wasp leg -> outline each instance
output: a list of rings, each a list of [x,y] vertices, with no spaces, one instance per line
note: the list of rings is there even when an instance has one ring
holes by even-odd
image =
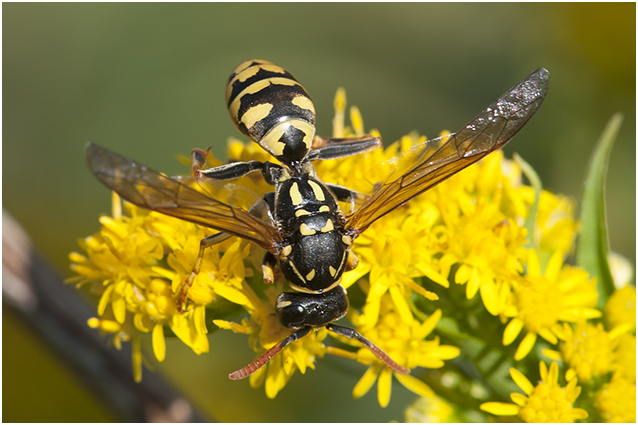
[[[191,160],[192,176],[198,176],[201,168],[206,162],[206,158],[211,148],[210,146],[204,150],[196,148],[191,151]]]
[[[277,261],[276,257],[270,252],[266,252],[263,258],[262,265],[263,280],[267,284],[273,284],[275,280],[274,273],[274,269],[276,265]]]
[[[354,270],[357,266],[359,262],[358,258],[351,249],[347,249],[347,261],[345,271],[347,271]]]
[[[370,196],[354,190],[345,187],[337,184],[325,183],[339,201],[346,202],[350,204],[350,209],[349,213],[355,212],[356,206],[362,205]]]
[[[196,172],[195,176],[200,178],[205,177],[217,180],[227,180],[236,179],[255,171],[261,171],[264,167],[264,163],[259,161],[253,160],[254,161],[240,162],[236,162],[222,165],[217,167],[206,169],[207,170],[196,169],[196,166],[193,166],[193,170]]]
[[[382,139],[370,135],[366,135],[360,138],[354,138],[332,139],[316,136],[313,140],[312,149],[309,153],[307,158],[311,161],[317,160],[334,159],[366,152],[376,149],[382,146]]]
[[[233,235],[221,232],[205,238],[200,241],[200,246],[198,256],[191,272],[184,282],[181,289],[179,299],[177,304],[177,308],[180,313],[184,313],[185,309],[188,291],[197,275],[199,274],[203,260],[204,252],[206,248],[222,242],[230,238]]]
[[[342,336],[356,340],[363,344],[367,348],[378,358],[386,364],[391,369],[395,372],[402,374],[409,374],[410,370],[397,363],[378,347],[373,343],[364,337],[355,330],[351,328],[330,324],[329,324],[325,327],[330,331]]]
[[[186,304],[188,291],[197,275],[200,271],[205,249],[209,247],[222,242],[230,238],[232,235],[222,232],[221,232],[205,238],[200,241],[200,247],[197,258],[190,275],[187,278],[182,286],[180,296],[178,301],[177,308],[180,313],[184,313]],[[251,206],[248,210],[249,213],[259,218],[266,219],[271,219],[269,200],[272,197],[270,193]]]
[[[234,372],[229,375],[229,379],[237,380],[245,378],[249,376],[265,365],[277,354],[285,347],[292,342],[296,341],[308,334],[312,328],[308,326],[300,329],[294,332],[258,357],[255,361],[245,367]]]

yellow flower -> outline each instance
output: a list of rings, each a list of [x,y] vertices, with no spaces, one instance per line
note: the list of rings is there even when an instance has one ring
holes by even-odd
[[[544,190],[541,194],[537,218],[536,239],[540,242],[539,246],[541,254],[546,254],[547,258],[541,258],[541,264],[544,264],[554,252],[558,251],[563,253],[568,252],[576,235],[577,223],[573,218],[575,209],[573,200],[564,196],[560,196]]]
[[[582,382],[586,382],[593,378],[599,377],[619,368],[616,362],[618,357],[616,351],[620,338],[628,330],[628,326],[622,325],[609,332],[605,331],[601,322],[595,325],[582,321],[577,324],[573,330],[568,324],[563,324],[563,329],[560,336],[563,341],[560,347],[560,352],[549,350],[544,350],[545,355],[557,360],[563,359],[569,366],[566,376],[568,380],[575,376]],[[629,340],[628,345],[623,348],[631,350],[631,345]],[[634,343],[634,357],[635,361],[635,341]]]
[[[636,385],[627,379],[615,373],[610,382],[605,384],[595,395],[595,406],[604,421],[611,423],[636,423]]]
[[[304,375],[307,368],[313,369],[316,356],[323,357],[326,351],[323,341],[327,335],[327,330],[322,328],[288,345],[262,368],[258,370],[249,377],[251,386],[258,389],[265,381],[265,392],[270,399],[275,398],[278,393],[287,383],[297,369]],[[284,328],[279,322],[274,307],[277,294],[281,291],[281,287],[270,287],[265,291],[268,301],[261,301],[248,285],[244,285],[244,292],[250,301],[250,310],[251,315],[249,319],[243,319],[241,324],[231,322],[223,320],[214,320],[215,324],[223,329],[229,329],[237,333],[250,334],[249,343],[256,352],[261,353],[269,349],[292,333],[291,329]]]
[[[560,348],[563,357],[570,367],[566,375],[568,379],[575,374],[583,383],[593,377],[605,375],[612,368],[614,359],[613,352],[621,334],[617,332],[608,333],[604,331],[602,324],[598,323],[596,326],[586,323],[578,323],[572,333],[570,326],[565,326],[566,332],[566,337]]]
[[[546,364],[541,361],[540,368],[541,382],[535,386],[520,372],[514,368],[510,369],[511,377],[527,396],[517,393],[512,393],[511,397],[515,404],[489,402],[481,404],[481,409],[492,414],[502,416],[511,416],[516,415],[526,422],[557,422],[572,423],[576,419],[584,419],[588,417],[588,413],[582,409],[573,406],[582,389],[577,386],[577,378],[571,379],[565,387],[558,386],[558,368],[557,363],[553,362],[548,371]]]
[[[439,397],[436,396],[432,397],[418,397],[405,411],[405,423],[442,423],[459,422],[455,415],[455,408],[443,399]]]
[[[636,322],[636,290],[634,286],[625,286],[615,291],[608,300],[604,310],[606,323],[611,328],[624,324],[632,324],[635,330]]]
[[[595,280],[590,280],[588,275],[585,271],[567,266],[563,266],[563,255],[560,251],[556,251],[551,258],[543,275],[541,272],[536,249],[530,249],[527,266],[529,271],[522,282],[514,286],[514,300],[504,315],[514,318],[508,323],[503,336],[503,345],[510,345],[524,329],[527,333],[520,343],[514,357],[518,361],[527,356],[534,346],[538,335],[553,345],[558,342],[557,335],[563,330],[559,322],[575,322],[584,319],[600,317],[600,312],[592,308],[595,304],[598,296],[596,291]]]
[[[615,351],[615,365],[614,370],[634,383],[636,382],[636,336],[625,332],[619,339],[617,347]]]
[[[387,293],[380,304],[379,321],[371,328],[367,327],[366,315],[370,311],[365,306],[363,315],[352,310],[349,316],[359,332],[378,346],[400,364],[412,369],[419,366],[434,369],[444,366],[444,360],[453,359],[461,353],[459,348],[446,345],[440,345],[439,338],[435,337],[428,341],[424,340],[434,329],[442,314],[441,310],[438,310],[423,322],[413,319],[407,323],[403,320],[394,303],[390,300],[391,296]],[[370,366],[353,389],[353,397],[358,398],[366,394],[378,378],[378,401],[383,408],[390,402],[392,375],[403,385],[410,390],[422,396],[429,397],[435,395],[426,384],[412,376],[394,373],[379,360],[368,349],[362,348],[357,353],[356,358],[359,362]],[[343,342],[351,343],[347,339]]]

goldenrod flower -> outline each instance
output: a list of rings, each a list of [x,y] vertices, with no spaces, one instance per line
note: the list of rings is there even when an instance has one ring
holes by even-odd
[[[349,316],[361,334],[373,341],[396,361],[409,368],[422,367],[433,369],[442,367],[445,360],[453,359],[461,353],[457,347],[446,345],[441,345],[438,336],[426,341],[425,339],[434,329],[442,314],[439,309],[422,323],[414,318],[407,322],[402,318],[389,294],[385,294],[380,305],[379,320],[373,327],[369,327],[365,315],[370,314],[377,314],[374,306],[366,305],[363,315],[353,311]],[[394,373],[374,356],[369,350],[362,348],[357,352],[357,359],[360,363],[371,365],[356,385],[353,391],[353,397],[358,398],[366,394],[378,379],[378,401],[383,408],[389,403],[393,376],[408,389],[422,396],[430,397],[434,395],[431,389],[423,382],[409,375],[402,375]]]
[[[510,369],[511,377],[527,396],[517,393],[512,393],[511,397],[515,404],[489,402],[481,404],[481,409],[492,414],[502,416],[519,416],[524,422],[555,422],[572,423],[576,419],[584,419],[588,417],[588,413],[583,409],[574,407],[574,403],[580,394],[581,388],[577,386],[577,378],[572,378],[565,387],[560,387],[558,383],[558,368],[557,363],[553,362],[548,370],[546,363],[540,362],[540,368],[541,382],[535,386],[520,372],[514,368]]]
[[[570,367],[566,373],[566,379],[570,379],[576,375],[581,382],[586,382],[593,378],[602,376],[615,369],[615,350],[621,336],[627,329],[623,326],[616,328],[609,333],[605,331],[601,323],[594,325],[584,322],[579,322],[572,331],[571,325],[564,324],[562,337],[563,341],[560,346],[560,356]],[[557,357],[552,352],[546,351],[552,358]]]
[[[446,423],[459,422],[455,414],[455,408],[443,399],[436,396],[431,397],[418,397],[405,411],[405,423]]]
[[[636,382],[636,336],[625,332],[619,337],[615,351],[614,370],[634,383]]]
[[[620,391],[635,393],[635,337],[628,332],[635,327],[635,288],[627,287],[616,291],[605,307],[604,321],[612,331],[606,333],[601,324],[586,321],[602,316],[594,307],[597,299],[595,280],[582,270],[564,264],[564,254],[570,252],[577,228],[572,200],[544,191],[540,193],[535,229],[529,235],[525,224],[536,196],[534,189],[523,184],[521,167],[497,151],[378,220],[354,241],[352,249],[359,259],[358,267],[344,274],[340,284],[352,291],[362,289],[366,297],[360,309],[351,308],[347,317],[358,331],[406,368],[455,368],[459,362],[476,361],[475,351],[500,351],[503,347],[493,340],[494,330],[506,323],[502,344],[510,345],[522,334],[514,360],[537,361],[530,355],[539,335],[553,347],[543,352],[568,364],[567,386],[558,386],[558,366],[541,364],[541,383],[534,386],[517,369],[510,369],[511,376],[527,395],[511,394],[515,404],[485,403],[480,408],[498,415],[517,415],[525,421],[571,421],[588,417],[584,410],[573,407],[580,390],[575,383],[599,376],[595,406],[605,420],[626,419],[630,400],[614,396]],[[217,303],[228,301],[246,316],[234,322],[213,316],[213,323],[220,328],[247,335],[248,346],[260,355],[293,332],[280,324],[275,311],[276,296],[287,287],[281,279],[269,287],[250,277],[259,273],[263,250],[235,237],[206,249],[201,268],[188,291],[188,309],[183,315],[175,308],[183,283],[192,272],[201,239],[214,233],[194,224],[124,204],[114,198],[112,217],[100,217],[101,231],[78,242],[84,253],[69,254],[76,277],[69,280],[89,287],[99,298],[97,316],[89,320],[89,325],[109,335],[113,345],[119,348],[124,340],[132,342],[135,379],[141,379],[142,338],[150,337],[155,357],[161,362],[167,355],[163,329],[168,328],[197,354],[209,352],[207,321]],[[455,419],[450,402],[415,376],[395,374],[367,349],[344,337],[332,336],[342,343],[339,348],[329,343],[327,329],[319,329],[287,346],[265,366],[250,376],[251,387],[264,386],[267,397],[274,399],[296,372],[315,368],[316,359],[331,354],[354,360],[368,367],[352,391],[355,398],[363,396],[377,383],[377,399],[384,408],[390,401],[393,378],[423,399],[406,414],[406,420],[421,418]],[[368,194],[397,167],[391,159],[427,139],[413,132],[387,147],[363,154],[315,163],[316,173],[322,180]],[[272,189],[257,172],[223,184],[197,184],[189,177],[183,181],[221,201],[247,208]],[[335,100],[334,138],[365,135],[360,110],[350,108],[350,126],[346,125],[345,92],[339,91]],[[227,155],[232,161],[274,161],[258,144],[230,140]],[[352,202],[340,202],[346,216],[358,207]],[[210,166],[223,164],[209,152],[205,158]],[[461,354],[460,346],[467,350],[463,359],[447,362]]]
[[[588,275],[585,271],[567,266],[563,266],[563,252],[557,251],[553,254],[547,266],[544,275],[541,271],[537,253],[535,249],[530,249],[527,264],[527,276],[518,284],[514,286],[512,304],[504,314],[513,318],[506,327],[503,337],[503,345],[510,345],[522,331],[526,331],[525,336],[519,345],[514,358],[519,361],[530,353],[539,335],[551,344],[556,344],[558,340],[557,336],[562,328],[559,322],[575,322],[584,319],[600,317],[601,313],[593,307],[598,299],[594,280],[590,280]]]
[[[636,322],[636,290],[634,286],[625,286],[615,291],[608,300],[604,310],[606,322],[610,328],[625,324],[631,324],[635,330]]]
[[[605,384],[595,395],[595,406],[604,421],[611,423],[636,423],[636,387],[635,382],[632,382],[618,374],[614,374],[610,382]]]

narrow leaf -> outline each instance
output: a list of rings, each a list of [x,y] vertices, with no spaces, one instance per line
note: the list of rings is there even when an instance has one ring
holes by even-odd
[[[614,285],[608,261],[609,248],[605,210],[605,182],[611,150],[623,119],[622,114],[617,113],[612,116],[598,141],[589,163],[583,190],[580,220],[582,228],[577,249],[576,258],[577,265],[583,268],[592,276],[597,278],[597,289],[599,294],[598,307],[602,308],[605,304],[607,299],[614,290]]]

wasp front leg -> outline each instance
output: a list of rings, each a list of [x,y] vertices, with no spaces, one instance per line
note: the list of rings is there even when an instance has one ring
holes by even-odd
[[[177,304],[177,309],[180,313],[184,313],[186,310],[186,305],[188,292],[193,283],[195,277],[199,274],[203,260],[205,249],[212,246],[220,243],[230,238],[233,235],[221,232],[205,238],[200,241],[200,246],[198,256],[191,272],[182,285],[179,298]]]

